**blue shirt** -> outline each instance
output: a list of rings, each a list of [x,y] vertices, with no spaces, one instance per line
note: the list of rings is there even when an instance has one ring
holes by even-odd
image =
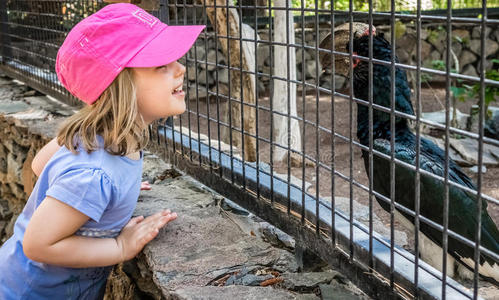
[[[79,154],[75,155],[63,145],[49,160],[41,173],[23,210],[15,222],[13,235],[0,247],[0,300],[21,299],[102,299],[108,276],[113,267],[70,268],[33,261],[24,255],[22,244],[25,229],[34,211],[47,196],[53,197],[75,208],[90,218],[75,234],[95,238],[116,237],[130,219],[135,208],[140,191],[143,156],[142,150],[138,161],[125,156],[113,155],[103,149],[103,138],[98,135],[99,148],[89,154],[80,145]]]

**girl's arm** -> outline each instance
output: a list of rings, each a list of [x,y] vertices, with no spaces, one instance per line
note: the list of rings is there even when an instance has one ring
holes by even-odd
[[[48,162],[54,153],[58,151],[61,146],[57,144],[57,137],[53,139],[39,150],[39,151],[33,159],[31,166],[33,171],[38,178],[39,176],[47,162]]]
[[[144,219],[142,216],[132,218],[122,230],[119,236],[115,238],[92,238],[73,235],[79,228],[88,221],[89,217],[70,206],[48,195],[35,211],[26,228],[23,241],[23,250],[26,256],[35,261],[67,267],[77,268],[110,266],[135,257],[158,233],[160,228],[176,218],[176,213],[170,214],[168,210],[159,212]]]

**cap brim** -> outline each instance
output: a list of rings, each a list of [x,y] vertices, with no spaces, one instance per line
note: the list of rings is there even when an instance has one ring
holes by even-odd
[[[141,49],[125,66],[128,67],[153,67],[168,64],[180,58],[189,51],[201,32],[206,26],[204,25],[182,25],[180,26],[168,26],[152,40]]]

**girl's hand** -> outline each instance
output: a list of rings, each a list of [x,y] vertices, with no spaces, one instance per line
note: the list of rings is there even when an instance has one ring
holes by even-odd
[[[126,261],[135,257],[144,247],[148,243],[155,238],[161,228],[171,221],[177,218],[177,213],[171,213],[169,209],[159,212],[144,219],[143,216],[134,217],[124,226],[120,234],[116,239],[118,245],[121,251],[121,261]]]
[[[144,181],[141,183],[141,187],[140,190],[150,190],[151,188],[151,187],[148,181]]]

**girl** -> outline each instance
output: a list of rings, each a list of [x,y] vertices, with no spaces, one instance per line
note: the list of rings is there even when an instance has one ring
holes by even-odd
[[[15,222],[13,236],[0,247],[0,299],[102,299],[108,275],[114,265],[133,258],[158,234],[158,230],[177,217],[167,209],[148,217],[139,216],[131,219],[141,187],[143,149],[149,140],[148,125],[157,119],[180,114],[185,111],[184,95],[182,88],[185,67],[177,62],[191,47],[205,26],[168,26],[134,4],[119,3],[108,5],[80,22],[69,32],[58,52],[55,67],[60,82],[76,97],[88,104],[64,122],[59,129],[56,137],[38,153],[32,164],[33,169],[39,177],[25,207]],[[143,183],[142,189],[148,189],[147,183]]]

